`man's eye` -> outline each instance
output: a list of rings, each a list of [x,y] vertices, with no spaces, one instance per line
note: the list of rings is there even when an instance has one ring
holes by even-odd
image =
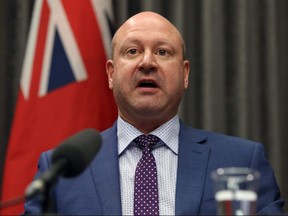
[[[132,49],[128,50],[127,54],[133,55],[137,54],[138,50],[137,52],[137,49]]]
[[[157,53],[158,54],[161,56],[167,56],[169,54],[166,50],[160,49],[162,50],[158,50]]]

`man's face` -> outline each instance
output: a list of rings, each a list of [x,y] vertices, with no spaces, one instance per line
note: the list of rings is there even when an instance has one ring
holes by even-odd
[[[165,20],[156,18],[137,17],[129,21],[118,31],[114,41],[113,61],[109,60],[106,66],[109,82],[109,86],[113,91],[116,101],[118,105],[120,114],[124,119],[145,117],[170,118],[176,115],[184,90],[188,87],[189,62],[183,60],[183,51],[180,36],[177,30],[169,23]]]

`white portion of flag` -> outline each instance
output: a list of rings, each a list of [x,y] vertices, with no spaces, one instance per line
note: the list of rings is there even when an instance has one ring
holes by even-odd
[[[94,14],[98,15],[97,16],[96,18],[98,22],[99,26],[100,30],[101,28],[101,33],[102,39],[104,46],[107,58],[110,56],[111,48],[111,40],[112,36],[109,27],[109,23],[108,23],[106,15],[108,15],[109,19],[113,22],[112,18],[113,16],[112,5],[111,1],[107,0],[91,0],[92,6],[94,10]]]
[[[45,50],[43,58],[44,58],[43,61],[42,71],[40,80],[39,91],[39,96],[43,96],[46,95],[48,87],[49,79],[49,75],[51,64],[52,55],[53,47],[55,36],[55,24],[53,21],[53,20],[52,16],[49,16],[48,26],[46,42],[44,51]]]
[[[29,95],[30,85],[32,77],[33,63],[35,52],[37,39],[37,35],[39,27],[41,12],[42,7],[43,3],[43,0],[37,0],[35,3],[34,9],[33,11],[31,25],[28,37],[26,52],[24,56],[24,63],[22,69],[20,81],[20,87],[22,91],[23,95],[25,99],[28,99]]]

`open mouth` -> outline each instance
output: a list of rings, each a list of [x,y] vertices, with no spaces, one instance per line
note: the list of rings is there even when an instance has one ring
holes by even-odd
[[[145,88],[157,88],[158,86],[156,82],[152,81],[151,81],[145,80],[147,81],[141,81],[138,83],[138,87]]]

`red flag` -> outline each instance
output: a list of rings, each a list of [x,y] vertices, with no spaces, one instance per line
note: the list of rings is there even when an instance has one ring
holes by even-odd
[[[109,16],[111,19],[111,2],[106,0],[83,0],[79,1],[63,0],[37,0],[35,2],[21,79],[19,94],[5,162],[2,195],[2,201],[11,199],[23,195],[25,188],[32,180],[37,170],[37,162],[41,152],[53,148],[63,140],[85,128],[94,128],[101,131],[111,126],[117,116],[117,110],[112,93],[109,89],[105,69],[105,64],[107,57],[107,52],[110,48],[111,32],[109,26]],[[20,214],[23,210],[23,205],[18,205],[12,208],[2,209],[2,214]]]

